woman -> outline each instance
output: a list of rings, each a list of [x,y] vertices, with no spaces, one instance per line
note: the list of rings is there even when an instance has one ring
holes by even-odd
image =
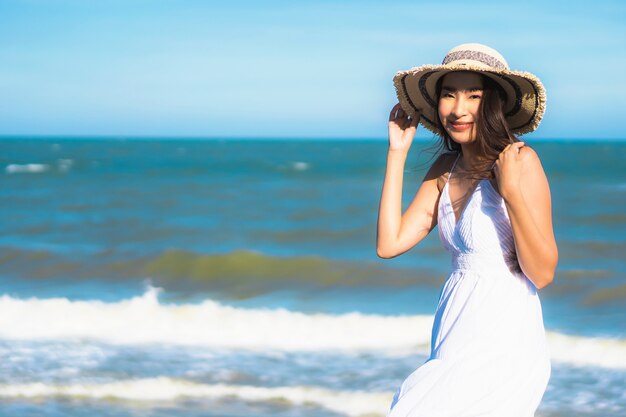
[[[435,314],[429,359],[403,381],[392,402],[388,417],[498,417],[533,416],[546,389],[551,371],[540,302],[536,291],[552,283],[558,259],[558,253],[553,231],[549,186],[537,153],[515,137],[538,128],[545,108],[545,91],[540,81],[532,74],[509,70],[507,62],[496,50],[480,44],[465,44],[451,49],[441,65],[426,65],[397,73],[394,80],[400,103],[392,109],[389,122],[389,145],[386,172],[379,209],[377,251],[381,258],[393,258],[417,245],[437,224],[441,241],[452,257],[452,269],[443,286]],[[401,200],[404,164],[419,122],[438,135],[449,152],[440,155],[430,168],[408,209],[402,214]]]

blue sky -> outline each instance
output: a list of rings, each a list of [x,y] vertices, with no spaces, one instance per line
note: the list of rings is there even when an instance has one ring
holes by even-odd
[[[547,110],[539,130],[527,138],[626,138],[622,122],[626,117],[626,1],[521,1],[508,3],[503,1],[281,1],[182,1],[0,0],[0,135],[226,136],[386,138],[388,114],[396,99],[391,79],[396,71],[427,63],[440,63],[446,52],[458,43],[477,42],[492,46],[503,54],[512,69],[529,71],[540,77],[548,92]],[[417,135],[431,137],[422,127]]]

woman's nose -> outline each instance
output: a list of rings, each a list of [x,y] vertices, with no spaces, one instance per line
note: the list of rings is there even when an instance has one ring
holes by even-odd
[[[452,113],[456,118],[460,118],[466,114],[466,102],[464,98],[460,97],[455,100],[454,105],[452,109]]]

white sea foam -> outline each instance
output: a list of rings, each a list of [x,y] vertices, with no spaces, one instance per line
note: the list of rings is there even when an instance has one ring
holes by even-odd
[[[310,165],[309,163],[301,161],[295,161],[297,162],[293,162],[292,165],[293,169],[297,171],[305,171],[309,169]]]
[[[384,415],[390,405],[393,393],[389,392],[354,391],[336,391],[317,387],[301,386],[267,387],[245,386],[218,384],[202,384],[162,377],[157,378],[120,381],[98,384],[84,384],[64,385],[37,383],[10,385],[0,385],[0,398],[41,398],[52,397],[126,400],[151,402],[160,401],[173,401],[191,398],[205,398],[209,399],[234,398],[251,402],[274,401],[279,400],[294,406],[313,404],[332,411],[352,416],[369,415]]]
[[[621,339],[585,337],[562,334],[548,331],[547,336],[552,358],[557,361],[579,366],[596,366],[605,368],[626,369],[626,340]]]
[[[57,162],[57,166],[59,171],[62,172],[68,172],[71,168],[75,162],[71,159],[58,159]]]
[[[158,303],[158,289],[150,288],[144,295],[130,299],[112,303],[97,301],[70,301],[64,298],[44,299],[18,299],[5,295],[0,298],[0,338],[26,340],[43,339],[91,339],[120,344],[153,343],[164,343],[264,350],[271,349],[291,351],[345,350],[403,350],[407,353],[419,348],[426,349],[432,324],[432,316],[383,316],[354,313],[340,315],[320,314],[307,314],[281,309],[246,309],[227,306],[209,299],[199,304],[169,305]],[[400,328],[404,331],[393,331]]]
[[[19,173],[39,173],[47,171],[50,167],[46,164],[31,163],[27,164],[10,164],[5,167],[5,172],[10,174]]]
[[[163,343],[168,344],[256,350],[307,351],[334,350],[345,352],[375,351],[383,355],[428,354],[433,320],[432,315],[395,316],[369,315],[360,313],[332,314],[308,314],[281,309],[252,309],[231,307],[209,299],[199,304],[170,305],[158,303],[158,289],[150,288],[142,296],[111,303],[99,301],[71,301],[64,298],[44,299],[20,299],[5,295],[0,298],[0,338],[18,340],[63,340],[88,339],[117,344]],[[594,338],[546,332],[553,361],[568,363],[574,365],[626,369],[626,341],[622,339]]]

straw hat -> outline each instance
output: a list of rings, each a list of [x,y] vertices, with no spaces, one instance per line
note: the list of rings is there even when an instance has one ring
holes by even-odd
[[[506,92],[507,99],[504,109],[506,119],[513,134],[518,135],[531,132],[538,127],[545,111],[546,101],[546,95],[544,86],[536,76],[527,72],[511,71],[505,59],[495,50],[485,45],[474,43],[469,43],[457,46],[448,52],[441,65],[425,65],[396,73],[393,80],[399,101],[404,111],[412,117],[417,110],[421,112],[420,121],[422,125],[436,134],[442,134],[437,125],[438,111],[436,107],[436,83],[442,76],[452,71],[466,70],[479,72],[497,82]]]

